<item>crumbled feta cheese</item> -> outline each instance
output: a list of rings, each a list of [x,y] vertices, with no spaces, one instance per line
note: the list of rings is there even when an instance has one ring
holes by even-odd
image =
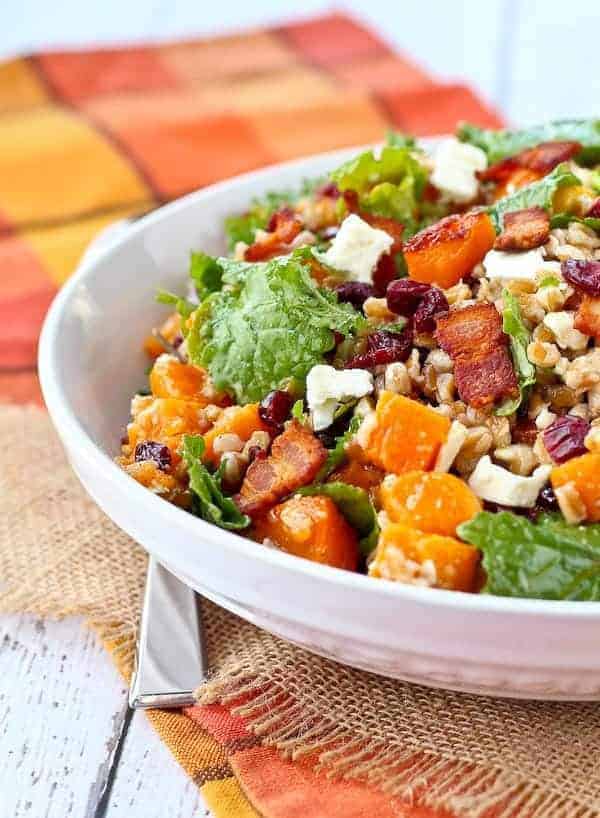
[[[550,411],[547,405],[542,408],[535,420],[535,424],[538,430],[544,430],[553,423],[556,418],[556,414]]]
[[[372,274],[381,256],[389,252],[393,243],[393,239],[387,232],[372,227],[354,213],[345,218],[331,245],[323,257],[325,263],[334,268],[346,273],[349,279],[368,283],[372,282]]]
[[[365,370],[359,369],[337,370],[327,365],[316,365],[309,372],[307,378],[307,402],[311,417],[313,429],[319,431],[326,428],[332,424],[336,410],[342,402],[363,397],[372,392],[374,387],[372,374]]]
[[[565,311],[559,311],[546,314],[542,322],[551,330],[559,346],[564,349],[570,349],[574,351],[581,351],[586,348],[589,338],[574,327],[575,316],[573,312]]]
[[[545,262],[541,247],[532,250],[520,252],[509,252],[490,250],[483,259],[486,276],[490,279],[507,279],[535,281],[536,275],[541,268],[545,268],[552,262]],[[550,268],[549,273],[555,271]]]
[[[466,427],[458,421],[453,421],[450,428],[447,439],[440,449],[434,467],[434,471],[443,472],[448,472],[467,438],[468,434]]]
[[[479,184],[475,172],[484,170],[487,165],[487,156],[481,149],[453,138],[442,140],[434,154],[434,168],[431,178],[432,183],[445,195],[455,201],[460,202],[470,201],[476,197]]]
[[[482,499],[504,506],[510,506],[528,508],[533,507],[540,491],[547,481],[552,469],[551,465],[543,465],[536,468],[532,475],[528,477],[515,474],[502,467],[492,463],[489,455],[485,455],[479,461],[468,482],[471,489]]]

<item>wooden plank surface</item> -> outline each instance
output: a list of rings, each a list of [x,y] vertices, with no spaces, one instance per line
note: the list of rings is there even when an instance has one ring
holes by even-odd
[[[161,741],[142,711],[136,711],[125,738],[120,759],[111,788],[105,813],[106,818],[140,817],[145,818],[206,818],[211,814],[204,805],[197,787],[173,760],[167,748]]]
[[[140,712],[136,714],[128,726],[127,690],[95,636],[78,621],[44,622],[25,616],[0,617],[0,818],[102,818],[105,814],[113,818],[151,818],[161,816],[188,818],[207,815],[197,788],[187,778]]]

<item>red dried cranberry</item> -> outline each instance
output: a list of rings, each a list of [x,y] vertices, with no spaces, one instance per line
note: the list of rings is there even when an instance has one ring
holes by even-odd
[[[436,318],[449,311],[449,304],[443,291],[435,287],[431,287],[428,292],[424,295],[414,314],[414,327],[417,332],[431,333],[435,330],[436,324]]]
[[[585,419],[572,415],[565,415],[556,419],[543,433],[544,444],[549,454],[556,463],[562,463],[576,456],[584,454],[588,451],[584,444],[584,440],[590,428],[590,424]]]
[[[275,390],[266,395],[259,407],[259,415],[262,421],[268,425],[276,428],[281,426],[288,417],[294,400],[292,395],[289,392],[281,390]]]
[[[396,265],[393,253],[387,253],[381,256],[373,273],[373,282],[375,290],[375,294],[379,297],[383,297],[386,293],[387,288],[393,281],[397,280],[397,272]]]
[[[329,182],[324,185],[318,189],[317,194],[322,197],[325,197],[333,199],[338,199],[341,194],[339,189],[334,182]]]
[[[386,295],[388,308],[393,312],[402,315],[409,316],[413,314],[419,305],[424,296],[431,289],[430,285],[407,279],[398,279],[393,281],[388,285]]]
[[[151,461],[155,463],[158,469],[162,471],[166,471],[170,468],[172,460],[170,451],[167,446],[155,441],[147,440],[136,445],[134,457],[136,462],[147,461]]]
[[[561,263],[561,270],[563,278],[577,290],[579,290],[591,296],[600,296],[600,261],[568,259]]]
[[[339,301],[352,304],[356,309],[361,309],[366,299],[375,295],[375,290],[370,284],[354,281],[339,284],[335,289]]]
[[[600,218],[600,197],[598,197],[593,203],[586,215],[589,217]]]
[[[183,336],[181,333],[177,333],[174,337],[172,343],[173,346],[176,350],[183,342]]]
[[[412,326],[407,326],[402,332],[397,333],[381,330],[368,336],[367,343],[367,351],[363,354],[355,356],[346,363],[345,368],[369,368],[394,362],[407,360],[410,354],[413,343]]]
[[[536,502],[536,506],[545,511],[553,511],[558,510],[558,503],[553,488],[549,485],[541,489]]]

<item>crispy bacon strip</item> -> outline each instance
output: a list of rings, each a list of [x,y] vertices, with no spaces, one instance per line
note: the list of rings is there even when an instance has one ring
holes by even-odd
[[[578,307],[574,324],[574,327],[583,333],[593,337],[600,342],[600,297],[597,296],[583,295],[581,302]]]
[[[529,208],[505,214],[503,221],[503,230],[496,240],[494,246],[495,250],[510,251],[520,251],[531,250],[544,244],[548,239],[550,232],[550,218],[546,211],[540,207]]]
[[[254,460],[247,471],[239,493],[235,499],[241,511],[251,516],[255,516],[265,512],[287,495],[313,480],[326,459],[327,451],[321,442],[304,426],[294,421],[273,443],[270,455],[266,458]]]
[[[508,340],[502,329],[501,317],[493,304],[483,303],[452,311],[438,319],[435,337],[442,349],[450,355],[454,362],[454,372],[457,388],[461,399],[477,409],[488,406],[501,398],[517,396],[518,384],[507,348]]]
[[[268,234],[252,244],[245,251],[244,258],[248,261],[265,261],[277,255],[287,252],[291,243],[302,230],[302,222],[290,208],[284,208],[273,214],[268,226]]]
[[[527,149],[511,157],[506,158],[477,173],[479,181],[500,183],[505,182],[518,168],[525,168],[545,176],[559,164],[572,158],[580,152],[582,148],[580,143],[573,141],[554,141],[541,143],[533,148]]]

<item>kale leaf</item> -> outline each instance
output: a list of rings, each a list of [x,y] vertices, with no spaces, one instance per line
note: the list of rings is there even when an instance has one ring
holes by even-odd
[[[513,414],[519,407],[523,401],[529,388],[536,383],[536,368],[529,360],[527,356],[527,349],[530,339],[530,334],[523,321],[517,299],[511,292],[504,288],[502,295],[503,305],[503,330],[509,337],[512,358],[519,386],[519,397],[507,400],[497,408],[495,414],[504,416]]]
[[[458,533],[462,539],[481,549],[483,553],[483,564],[487,577],[484,591],[493,595],[561,600],[589,600],[600,601],[600,525],[576,526],[567,523],[560,514],[541,514],[535,523],[509,512],[492,513],[480,512],[471,520],[459,526]]]
[[[230,530],[238,530],[246,528],[250,525],[250,518],[242,514],[233,500],[223,494],[221,486],[221,471],[211,474],[202,462],[205,446],[203,436],[193,435],[184,435],[183,440],[182,454],[189,476],[189,486],[193,496],[192,512],[203,519],[222,528]]]
[[[217,388],[229,391],[242,404],[259,400],[268,392],[279,387],[284,381],[293,378],[303,385],[308,372],[314,365],[323,361],[325,354],[335,347],[334,330],[346,335],[356,332],[364,323],[364,318],[348,304],[339,304],[334,293],[318,287],[301,261],[291,256],[256,264],[246,264],[235,287],[210,294],[194,313],[188,337],[188,352],[193,363],[208,369]]]
[[[465,122],[458,126],[457,135],[460,140],[471,143],[485,151],[491,164],[543,142],[552,141],[578,141],[584,147],[577,160],[583,163],[592,163],[600,161],[600,119],[572,119],[554,121],[520,130],[487,130]]]

